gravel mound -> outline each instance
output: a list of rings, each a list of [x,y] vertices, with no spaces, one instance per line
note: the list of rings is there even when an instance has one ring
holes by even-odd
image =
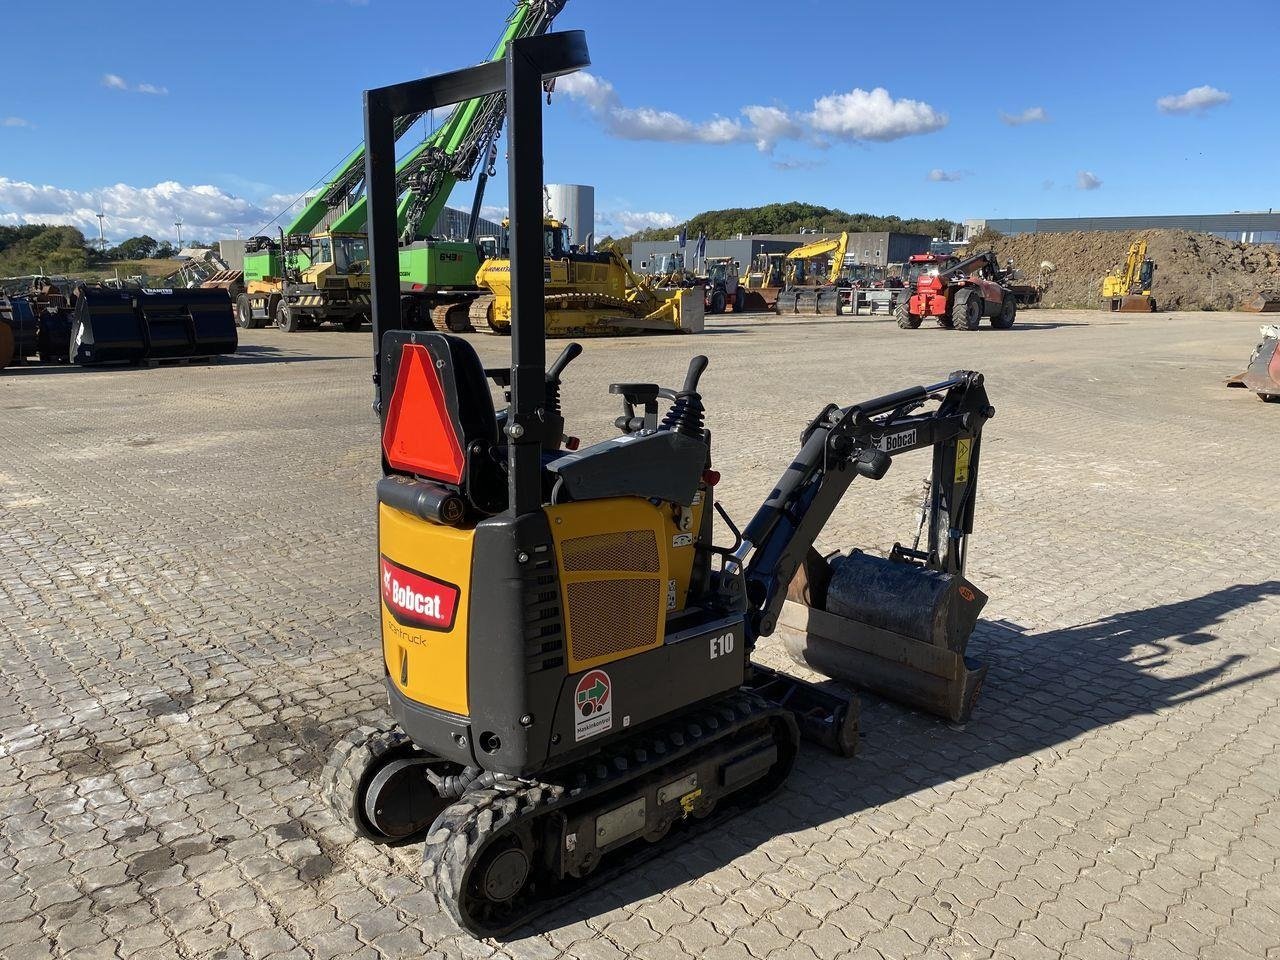
[[[1235,310],[1264,291],[1280,291],[1280,247],[1260,244],[1245,244],[1206,234],[1175,230],[1044,233],[982,239],[973,250],[992,248],[1002,263],[1012,258],[1024,282],[1034,282],[1041,274],[1041,263],[1051,263],[1054,269],[1044,271],[1044,306],[1086,308],[1099,306],[1101,281],[1106,274],[1123,268],[1130,243],[1144,236],[1148,242],[1147,254],[1155,263],[1153,294],[1161,310]]]

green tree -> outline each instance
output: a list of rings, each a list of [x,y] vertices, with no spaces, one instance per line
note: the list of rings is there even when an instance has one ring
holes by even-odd
[[[112,255],[109,259],[124,260],[148,259],[153,257],[158,246],[157,241],[148,235],[143,235],[130,238],[122,242],[111,251]]]

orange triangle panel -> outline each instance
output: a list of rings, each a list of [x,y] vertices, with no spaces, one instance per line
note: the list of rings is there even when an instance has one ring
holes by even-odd
[[[383,447],[387,461],[394,469],[457,485],[461,485],[464,469],[464,455],[448,409],[440,377],[425,346],[411,343],[402,345],[402,355],[383,435]]]

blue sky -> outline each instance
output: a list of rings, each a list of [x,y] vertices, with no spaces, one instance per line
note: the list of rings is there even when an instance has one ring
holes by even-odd
[[[586,29],[593,56],[590,76],[566,83],[547,112],[546,179],[595,184],[600,232],[675,222],[705,209],[796,199],[863,212],[950,218],[1222,212],[1278,207],[1275,72],[1267,59],[1280,44],[1275,2],[1164,3],[1129,9],[1106,3],[1009,3],[976,7],[973,27],[949,4],[898,5],[886,21],[884,5],[814,0],[663,3],[569,0],[556,27]],[[0,222],[70,222],[94,232],[99,204],[116,238],[145,230],[171,238],[179,215],[187,238],[249,232],[324,175],[360,138],[361,90],[479,61],[497,39],[512,0],[292,0],[286,4],[225,0],[215,8],[153,0],[8,0],[4,84],[0,89]],[[495,208],[505,203],[501,177],[488,198]],[[52,34],[56,43],[19,41]]]

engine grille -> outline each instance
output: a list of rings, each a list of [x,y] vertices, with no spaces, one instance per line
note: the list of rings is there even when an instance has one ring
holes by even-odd
[[[665,614],[664,592],[657,538],[653,529],[633,529],[567,538],[560,544],[561,564],[565,574],[570,668],[575,670],[606,660],[617,659],[632,652],[652,647],[660,641],[659,618]]]
[[[655,535],[651,530],[633,530],[566,539],[561,546],[563,567],[567,571],[597,571],[651,573],[657,574],[660,568]]]
[[[567,588],[570,614],[570,657],[574,662],[583,663],[654,645],[658,629],[657,616],[661,609],[661,586],[658,577],[589,581],[570,583]]]

